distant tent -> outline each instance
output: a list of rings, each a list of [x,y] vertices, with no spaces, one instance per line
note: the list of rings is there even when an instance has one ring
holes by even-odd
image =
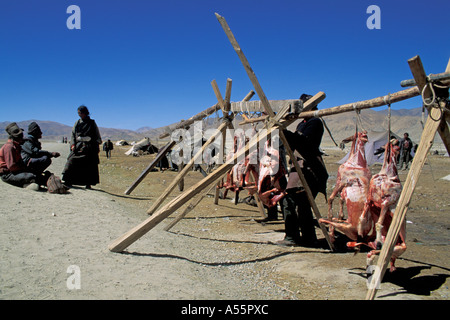
[[[382,164],[384,160],[384,152],[379,154],[375,155],[374,154],[377,150],[385,145],[388,141],[388,134],[387,129],[383,131],[370,131],[367,133],[368,141],[365,145],[365,154],[368,166],[370,166],[376,163]],[[346,156],[341,159],[338,163],[342,164],[349,158],[350,150]],[[400,142],[401,138],[391,131],[391,136],[395,136]]]
[[[155,146],[151,144],[150,139],[146,137],[135,144],[124,154],[128,155],[132,155],[136,156],[139,155],[139,152],[144,153],[144,152],[148,152],[149,154],[153,154],[158,152],[158,148]]]
[[[125,140],[120,140],[116,142],[115,145],[118,146],[122,146],[129,145],[129,143]]]

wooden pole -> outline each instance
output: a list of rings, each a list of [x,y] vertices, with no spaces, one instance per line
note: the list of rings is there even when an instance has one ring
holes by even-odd
[[[296,115],[291,115],[291,117],[300,118],[321,117],[333,115],[348,112],[387,105],[389,95],[379,97],[368,100],[351,103],[346,104],[330,108],[313,111],[303,111]],[[390,103],[395,103],[401,101],[420,95],[419,89],[416,87],[411,88],[407,89],[394,93],[390,94]],[[254,122],[265,121],[267,116],[257,118],[249,119],[249,121],[244,121],[239,124],[245,124]]]
[[[176,224],[182,219],[200,203],[202,199],[216,187],[216,186],[215,182],[207,192],[202,194],[191,202],[185,209],[185,210],[176,217],[175,217],[173,221],[168,224],[163,230],[168,231]]]
[[[403,223],[405,223],[406,214],[412,195],[414,191],[429,151],[432,145],[436,133],[440,125],[441,120],[436,121],[432,119],[439,119],[442,111],[439,106],[431,108],[426,122],[417,151],[414,157],[400,196],[391,224],[388,231],[381,251],[378,260],[365,300],[373,300],[380,285],[389,263]],[[408,61],[416,83],[417,83],[417,88],[421,93],[426,83],[426,75],[420,58],[417,56]],[[428,98],[431,92],[424,91],[424,98]]]
[[[450,72],[448,71],[446,71],[446,72],[438,74],[432,74],[427,77],[430,81],[441,81],[445,83],[449,81],[450,81]],[[409,80],[405,80],[401,81],[400,85],[403,87],[405,87],[416,86],[417,84],[414,78]]]
[[[266,110],[266,112],[270,117],[274,117],[275,115],[271,108],[267,109],[266,107],[269,103],[257,80],[256,76],[251,67],[243,52],[239,46],[227,23],[224,18],[219,15],[220,14],[215,13],[216,17],[219,21],[226,34],[232,45],[239,57],[251,81],[255,88],[255,90],[262,102]]]
[[[187,120],[180,121],[171,131],[173,131],[177,129],[181,129],[186,128],[192,124],[196,121],[199,121],[207,117],[217,111],[220,110],[220,107],[217,103],[209,108],[193,116]],[[170,136],[170,133],[164,133],[159,136],[160,139]]]
[[[393,251],[395,245],[406,216],[406,213],[413,193],[429,151],[432,145],[439,123],[439,122],[432,120],[429,115],[420,141],[418,149],[415,155],[405,183],[395,211],[394,216],[388,231],[386,238],[379,256],[377,266],[373,275],[366,298],[368,300],[373,300],[390,261]],[[439,116],[440,111],[435,108],[433,108],[431,112],[431,116]]]
[[[224,18],[216,13],[216,16],[234,49],[238,55],[255,89],[255,90],[262,102],[266,112],[269,117],[269,124],[272,119],[272,125],[278,127],[277,121],[281,120],[282,114],[276,116],[271,107],[269,102],[264,93],[260,84],[248,61]],[[320,227],[331,250],[334,250],[334,246],[324,225],[319,222],[321,216],[317,206],[315,200],[297,161],[282,130],[279,130],[279,136],[297,172],[306,192],[307,196]]]
[[[148,174],[158,163],[173,147],[175,145],[175,141],[171,141],[163,147],[158,153],[156,157],[150,164],[140,175],[133,183],[125,192],[126,195],[129,195],[137,186]]]

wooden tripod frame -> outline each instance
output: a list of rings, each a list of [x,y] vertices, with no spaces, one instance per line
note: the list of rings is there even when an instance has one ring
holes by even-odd
[[[368,291],[366,296],[366,300],[373,300],[380,285],[389,263],[402,226],[405,222],[406,214],[410,201],[418,180],[429,151],[432,145],[436,133],[438,131],[449,153],[450,141],[448,123],[450,119],[449,115],[442,105],[437,104],[428,109],[429,114],[415,155],[402,190],[395,212],[384,243],[382,249],[378,258],[378,262],[371,280]],[[415,80],[415,82],[420,92],[424,89],[427,79],[421,60],[419,55],[407,60]],[[424,90],[424,98],[430,98],[430,91]],[[446,70],[446,74],[450,72],[450,60]]]

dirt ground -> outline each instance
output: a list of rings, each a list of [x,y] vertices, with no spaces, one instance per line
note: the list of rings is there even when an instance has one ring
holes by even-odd
[[[278,300],[282,299],[303,300],[363,300],[367,294],[366,253],[343,251],[332,253],[327,247],[319,228],[315,229],[323,246],[319,248],[283,247],[272,243],[284,238],[284,224],[280,212],[278,221],[263,223],[257,221],[262,218],[256,207],[244,203],[234,204],[233,193],[215,205],[213,193],[209,194],[183,219],[168,232],[162,229],[187,206],[182,207],[130,246],[122,253],[112,253],[107,248],[111,242],[147,218],[146,211],[178,173],[170,171],[155,171],[150,173],[129,196],[123,194],[156,155],[135,157],[123,155],[129,147],[115,146],[110,160],[101,151],[100,178],[102,182],[91,190],[74,187],[68,195],[53,195],[45,192],[16,188],[0,182],[0,190],[2,206],[0,210],[0,299],[139,299]],[[449,300],[450,254],[449,250],[450,204],[449,198],[450,182],[441,178],[450,174],[450,158],[440,155],[430,155],[425,166],[410,204],[407,216],[407,250],[397,261],[397,272],[386,275],[375,299]],[[324,157],[329,174],[328,195],[334,186],[339,161],[347,152],[334,148],[323,148],[328,155]],[[60,143],[43,143],[44,149],[62,152],[62,156],[54,161],[49,170],[60,175],[68,153],[68,146]],[[69,289],[67,282],[71,275],[68,266],[79,266],[81,289]],[[190,171],[185,180],[185,190],[204,177],[198,172]],[[324,197],[319,194],[317,201],[321,214],[325,216],[326,206]],[[175,198],[181,192],[176,187],[166,201]],[[407,171],[400,171],[401,182],[406,180]],[[381,168],[375,165],[371,171],[376,172]]]

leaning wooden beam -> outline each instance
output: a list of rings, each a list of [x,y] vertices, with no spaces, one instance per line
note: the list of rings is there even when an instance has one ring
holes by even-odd
[[[181,213],[170,222],[163,230],[168,231],[176,224],[182,219],[200,203],[203,198],[213,191],[213,190],[216,186],[215,182],[207,192],[202,194],[191,202],[184,210],[182,213]]]
[[[440,81],[445,83],[449,81],[450,81],[450,72],[446,71],[446,72],[438,74],[431,74],[427,77],[425,78],[431,81]],[[417,84],[415,80],[416,79],[408,79],[410,80],[405,80],[401,81],[400,85],[403,87],[405,87],[416,86]]]
[[[219,110],[220,110],[220,106],[217,103],[209,108],[193,116],[187,120],[183,120],[178,123],[175,127],[170,130],[172,131],[178,129],[182,129],[186,128],[192,124],[196,121],[199,121],[211,115],[215,112]],[[160,139],[166,138],[166,137],[170,136],[170,133],[164,133],[159,136]]]
[[[209,108],[193,116],[187,120],[181,121],[170,130],[172,131],[178,129],[186,128],[191,125],[195,122],[203,119],[211,115],[217,111],[221,110],[221,106],[217,103]],[[256,101],[249,101],[248,104],[241,101],[235,102],[231,102],[227,111],[238,112],[244,111],[255,112],[261,108],[256,106],[261,106],[261,102],[258,100]],[[287,103],[294,103],[299,100],[271,100],[275,107],[274,110],[278,111],[280,109]],[[170,136],[170,133],[166,133],[160,134],[159,139],[162,139]],[[225,101],[227,98],[225,96]]]
[[[256,101],[240,102],[231,102],[231,112],[265,112],[263,104],[261,100],[254,100]],[[286,105],[294,108],[295,104],[299,104],[301,100],[295,99],[290,99],[286,100],[268,100],[274,112],[277,112],[284,108]]]
[[[335,107],[313,111],[303,112],[299,114],[299,117],[307,118],[310,117],[320,117],[333,115],[341,113],[383,106],[389,103],[395,103],[401,101],[420,95],[420,93],[417,87],[412,88],[393,93],[383,96],[368,100],[351,103]]]
[[[162,149],[160,149],[156,157],[155,158],[149,165],[140,175],[133,183],[125,192],[126,195],[129,195],[137,186],[148,174],[158,163],[168,152],[172,149],[176,142],[175,141],[171,141],[165,145]]]
[[[263,105],[266,113],[269,117],[269,122],[273,121],[272,125],[278,128],[278,122],[284,114],[275,115],[265,94],[261,87],[257,78],[248,61],[224,18],[216,13],[216,17],[221,25],[234,49],[242,63]],[[296,159],[282,130],[280,130],[279,135],[286,151],[292,161],[306,192],[307,196],[317,220],[318,221],[320,220],[321,216],[313,196],[300,167]],[[323,224],[319,223],[319,225],[331,250],[334,250],[334,247],[329,236],[328,232]]]
[[[258,134],[253,137],[245,147],[239,151],[231,158],[210,174],[178,196],[161,208],[151,216],[112,242],[109,246],[109,250],[113,252],[121,252],[148,232],[184,204],[214,181],[223,176],[235,163],[237,159],[241,159],[249,150],[256,147],[257,143],[276,130],[278,128],[272,127],[268,129],[264,129]]]
[[[413,72],[414,79],[420,92],[422,92],[424,87],[427,83],[427,77],[423,65],[419,56],[416,56],[408,60],[408,63],[412,72]],[[448,154],[450,154],[450,134],[448,126],[446,122],[446,117],[444,113],[445,109],[442,112],[442,120],[441,124],[438,129],[438,132],[447,150]],[[428,86],[423,94],[426,99],[431,96],[431,92]],[[450,59],[448,64],[445,73],[450,72]],[[429,105],[427,108],[429,114],[431,111]]]
[[[319,117],[328,116],[352,111],[378,107],[386,105],[389,103],[394,103],[398,102],[420,95],[420,90],[416,87],[411,88],[400,91],[383,96],[367,100],[350,103],[330,108],[323,109],[315,111],[303,111],[296,115],[291,115],[289,117],[301,119],[299,118]],[[244,124],[261,121],[266,121],[267,116],[255,118],[248,121],[244,121],[239,124]]]
[[[238,56],[243,64],[246,71],[251,81],[255,88],[255,90],[261,100],[267,114],[272,117],[275,115],[272,109],[266,109],[267,105],[270,105],[267,98],[264,93],[257,80],[256,76],[243,52],[238,44],[227,23],[223,17],[216,13],[215,12],[216,17],[220,23]]]
[[[422,134],[418,149],[415,155],[401,194],[395,211],[394,217],[389,228],[386,238],[379,256],[377,266],[371,280],[367,294],[366,300],[373,300],[380,285],[389,263],[403,223],[405,223],[406,212],[410,201],[429,151],[432,145],[439,123],[439,122],[431,119],[429,115]],[[431,111],[431,117],[438,117],[440,113],[439,109],[433,108]]]
[[[310,110],[314,107],[318,105],[320,102],[324,100],[326,96],[324,92],[319,92],[310,99],[304,103],[302,110],[302,112],[305,112]],[[249,124],[257,122],[265,121],[268,117],[268,115],[264,115],[260,117],[247,119],[239,123],[241,125]],[[270,103],[274,102],[273,100],[269,100]],[[286,101],[291,101],[291,100],[283,100]],[[293,100],[292,101],[296,101],[297,100]]]
[[[405,224],[406,214],[412,195],[414,191],[429,151],[433,143],[434,138],[440,124],[440,120],[436,121],[441,114],[442,111],[438,105],[437,107],[431,109],[426,122],[417,151],[413,159],[412,164],[405,182],[396,208],[395,213],[388,231],[381,251],[378,260],[377,266],[373,275],[371,281],[366,297],[367,300],[373,300],[390,261],[396,243],[403,223]],[[408,61],[419,90],[421,92],[426,82],[426,78],[424,69],[419,57],[417,56]],[[425,98],[431,93],[427,92]]]

